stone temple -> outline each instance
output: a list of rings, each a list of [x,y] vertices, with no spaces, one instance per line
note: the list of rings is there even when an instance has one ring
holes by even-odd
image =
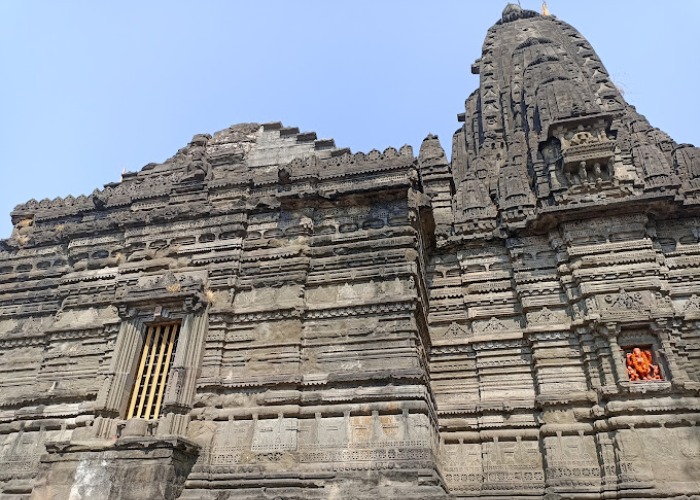
[[[492,499],[700,499],[700,148],[676,143],[627,104],[589,43],[567,23],[510,4],[489,32],[473,69],[481,84],[467,99],[448,159],[436,136],[427,136],[416,156],[410,147],[354,154],[312,134],[276,123],[236,125],[213,135],[199,135],[163,164],[151,164],[90,195],[29,202],[14,208],[12,237],[0,243],[0,500],[168,499],[243,500]]]

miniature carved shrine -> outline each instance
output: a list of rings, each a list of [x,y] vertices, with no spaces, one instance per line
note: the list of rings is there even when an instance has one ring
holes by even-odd
[[[416,156],[410,146],[357,154],[282,123],[240,124],[211,135],[199,134],[165,163],[148,165],[89,195],[28,202],[13,209],[13,235],[0,243],[0,498],[8,500],[151,499],[544,499],[700,499],[700,149],[675,142],[627,104],[587,40],[562,20],[509,5],[488,33],[473,72],[480,74],[480,87],[468,97],[449,161],[437,137],[428,135]]]

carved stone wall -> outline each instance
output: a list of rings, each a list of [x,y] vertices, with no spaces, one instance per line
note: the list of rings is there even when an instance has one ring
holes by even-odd
[[[449,161],[437,137],[428,135],[415,158],[411,146],[354,154],[331,141],[277,123],[237,125],[213,135],[200,134],[163,164],[150,164],[87,196],[29,202],[13,210],[13,237],[0,242],[0,499],[178,498],[185,499],[505,499],[700,498],[700,168],[699,149],[675,143],[627,105],[588,42],[567,23],[510,5],[487,34],[481,58],[471,68],[482,76],[479,89],[468,98]],[[181,332],[166,376],[159,420],[126,419],[148,326],[177,321]]]

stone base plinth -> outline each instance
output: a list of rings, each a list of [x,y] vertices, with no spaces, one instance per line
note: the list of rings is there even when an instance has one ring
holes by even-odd
[[[47,454],[42,457],[38,479],[31,496],[31,500],[119,500],[123,499],[174,500],[180,495],[185,480],[197,457],[198,446],[185,439],[174,436],[153,437],[125,437],[112,442],[99,441],[83,442],[59,442],[47,443]]]

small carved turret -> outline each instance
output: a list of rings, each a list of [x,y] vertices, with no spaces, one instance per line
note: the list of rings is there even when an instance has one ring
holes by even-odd
[[[424,180],[429,179],[433,176],[438,176],[446,173],[450,171],[449,162],[437,136],[430,133],[422,142],[419,153],[419,164],[421,171],[421,175]]]
[[[510,163],[502,167],[498,182],[498,206],[501,211],[504,222],[511,223],[517,223],[522,222],[530,215],[534,212],[535,204],[533,194],[527,182],[525,175],[520,165]]]
[[[687,196],[693,194],[695,197],[700,191],[700,149],[688,144],[682,144],[672,151],[672,155],[674,167],[680,178],[683,179],[682,189]]]
[[[660,190],[665,190],[680,184],[661,150],[645,141],[637,141],[633,144],[632,153],[634,163],[638,170],[641,170],[641,176],[645,182],[645,191]]]
[[[418,162],[424,192],[431,200],[436,227],[436,236],[439,241],[446,240],[451,233],[451,228],[454,218],[452,204],[452,199],[455,192],[454,182],[450,164],[437,136],[430,133],[423,141],[420,148]]]
[[[456,219],[457,232],[462,235],[477,236],[490,236],[496,227],[497,219],[497,209],[490,197],[488,189],[483,180],[477,177],[474,172],[469,172],[458,188],[456,203],[457,210]]]

